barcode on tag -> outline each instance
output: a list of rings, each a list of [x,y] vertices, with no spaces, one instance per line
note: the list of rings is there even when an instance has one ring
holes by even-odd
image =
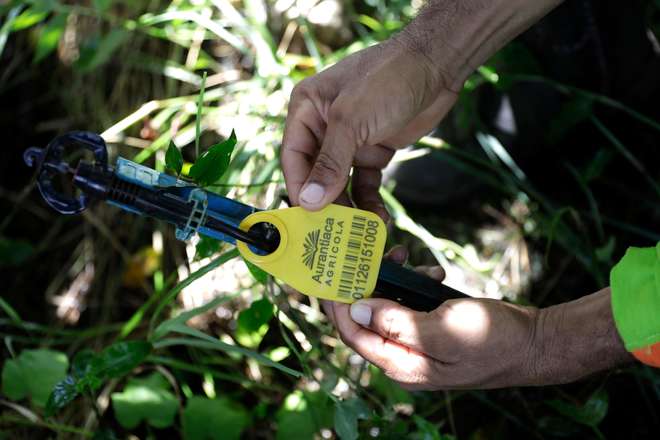
[[[362,216],[356,215],[352,219],[344,262],[341,273],[338,292],[339,296],[347,299],[351,297],[354,290],[354,282],[358,260],[366,223],[366,218]]]

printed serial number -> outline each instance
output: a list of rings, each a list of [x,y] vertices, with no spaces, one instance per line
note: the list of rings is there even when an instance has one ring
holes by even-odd
[[[368,220],[364,217],[359,215],[354,215],[352,220],[347,247],[340,277],[338,293],[340,297],[348,299],[350,297],[356,300],[362,299],[367,294],[366,287],[373,264],[372,258],[374,254],[374,248],[377,234],[378,222],[373,220]]]

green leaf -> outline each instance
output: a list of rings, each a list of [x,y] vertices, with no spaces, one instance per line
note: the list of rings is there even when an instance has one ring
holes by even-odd
[[[175,317],[163,322],[153,331],[153,339],[160,339],[168,333],[172,331],[176,331],[177,327],[185,324],[189,320],[194,317],[216,308],[221,304],[228,301],[236,295],[228,295],[226,296],[218,297],[201,306],[179,314]]]
[[[60,39],[64,32],[67,20],[68,14],[55,14],[41,30],[37,43],[33,62],[38,63],[39,62],[53,52],[57,47]]]
[[[270,301],[266,298],[263,298],[252,302],[249,308],[240,312],[238,319],[238,328],[242,329],[248,332],[253,332],[258,330],[263,325],[269,322],[274,315],[274,308]]]
[[[370,365],[371,378],[370,385],[376,392],[385,398],[390,405],[401,403],[413,403],[413,399],[410,393],[402,388],[396,383],[390,379],[379,369],[372,365]]]
[[[199,260],[201,259],[210,257],[216,253],[220,251],[221,245],[220,241],[210,237],[202,235],[200,235],[200,239],[196,246],[195,260]]]
[[[173,141],[171,140],[166,153],[165,158],[166,168],[174,171],[178,175],[180,176],[183,165],[183,159],[182,155],[180,151]]]
[[[240,312],[237,322],[238,326],[235,334],[236,338],[240,344],[254,349],[258,346],[268,330],[268,323],[274,314],[274,307],[266,297],[261,299],[253,302],[249,308]]]
[[[597,259],[602,262],[607,263],[611,261],[613,253],[615,249],[616,240],[614,236],[610,236],[605,244],[595,249],[595,254]]]
[[[2,309],[12,321],[18,324],[22,324],[22,320],[19,315],[16,311],[4,298],[0,297],[0,309]]]
[[[34,247],[28,242],[24,240],[14,240],[2,237],[0,237],[0,266],[18,266],[27,260],[34,252]]]
[[[100,12],[104,12],[108,10],[112,3],[112,0],[94,0],[94,6],[96,10]]]
[[[152,346],[149,342],[136,340],[137,341],[125,341],[117,342],[108,347],[98,356],[93,359],[90,368],[90,374],[94,374],[100,377],[118,378],[130,373],[134,368],[141,364],[152,351]]]
[[[418,439],[425,440],[447,440],[454,439],[454,437],[450,435],[444,436],[440,433],[439,428],[436,424],[430,422],[422,417],[417,415],[413,415],[413,419],[418,430],[416,434]]]
[[[84,349],[77,353],[74,357],[72,362],[70,374],[56,384],[52,392],[49,397],[46,407],[46,415],[51,416],[74,400],[78,395],[86,390],[94,391],[99,388],[107,377],[104,368],[102,357],[90,349]]]
[[[268,280],[268,273],[263,270],[257,266],[247,260],[243,259],[249,271],[256,281],[262,284],[267,284]]]
[[[57,383],[65,377],[68,366],[68,359],[64,353],[57,351],[42,349],[35,350],[23,350],[16,359],[5,362],[2,373],[2,384],[3,394],[14,401],[30,396],[34,405],[41,407],[45,406],[52,391]]]
[[[593,428],[598,426],[607,414],[609,403],[608,395],[605,390],[601,388],[594,392],[584,405],[580,406],[568,402],[557,400],[549,401],[548,404],[561,414],[579,423]]]
[[[109,61],[114,53],[130,36],[129,32],[122,28],[116,28],[96,42],[85,47],[81,52],[80,59],[75,63],[75,67],[84,73],[89,72]]]
[[[230,137],[226,140],[209,148],[206,152],[199,157],[190,169],[189,175],[195,182],[201,186],[206,186],[211,185],[219,180],[229,166],[231,155],[235,146],[237,141],[236,136],[233,130]]]
[[[78,381],[73,375],[67,375],[64,379],[58,382],[54,387],[48,398],[45,411],[46,416],[51,416],[74,400],[81,392],[78,385]]]
[[[297,390],[285,397],[283,406],[278,411],[276,415],[277,427],[276,439],[279,440],[310,440],[314,439],[322,428],[329,428],[333,426],[334,408],[330,400],[324,392],[304,392]]]
[[[340,401],[335,404],[334,424],[335,430],[340,439],[345,440],[355,440],[359,438],[358,427],[358,419],[369,419],[370,411],[366,404],[360,398],[354,398],[348,400]]]
[[[113,409],[117,420],[122,427],[132,429],[136,427],[144,420],[150,425],[156,428],[165,428],[171,426],[174,422],[179,403],[170,390],[171,386],[168,382],[160,373],[155,372],[143,379],[138,378],[130,379],[122,391],[111,395]]]
[[[208,399],[193,395],[188,401],[182,415],[183,434],[186,440],[238,440],[250,421],[246,410],[237,403],[226,399]]]
[[[51,11],[49,7],[42,5],[36,5],[31,7],[30,7],[21,13],[14,21],[12,28],[14,32],[26,29],[35,25],[45,20],[48,16]]]
[[[30,394],[27,386],[27,381],[24,376],[20,361],[17,359],[9,359],[3,364],[2,377],[2,392],[8,399],[16,401],[25,398]]]

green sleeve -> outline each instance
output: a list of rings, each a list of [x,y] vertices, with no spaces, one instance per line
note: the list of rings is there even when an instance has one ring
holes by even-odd
[[[627,350],[632,351],[660,342],[660,241],[655,247],[643,248],[630,247],[624,256],[613,268],[610,275],[610,283],[612,294],[612,307],[615,323]]]

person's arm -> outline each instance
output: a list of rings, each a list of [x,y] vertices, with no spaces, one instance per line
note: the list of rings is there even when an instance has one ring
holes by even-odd
[[[377,299],[362,300],[352,305],[326,302],[324,306],[329,317],[335,324],[343,341],[364,358],[382,369],[388,376],[408,389],[420,390],[493,388],[567,383],[633,360],[632,356],[625,349],[612,318],[610,289],[607,288],[578,300],[543,309],[519,306],[496,300],[472,299],[448,301],[432,312],[426,313],[409,310],[392,301]],[[428,275],[441,280],[443,274],[439,267],[427,271]]]
[[[558,4],[561,0],[430,0],[417,17],[401,32],[389,40],[349,56],[330,68],[299,83],[291,95],[281,154],[281,162],[289,195],[293,203],[311,210],[317,210],[338,199],[344,190],[352,166],[352,197],[357,206],[387,216],[378,192],[382,169],[386,166],[396,149],[410,144],[429,132],[444,116],[454,104],[463,83],[470,73],[499,49]]]

